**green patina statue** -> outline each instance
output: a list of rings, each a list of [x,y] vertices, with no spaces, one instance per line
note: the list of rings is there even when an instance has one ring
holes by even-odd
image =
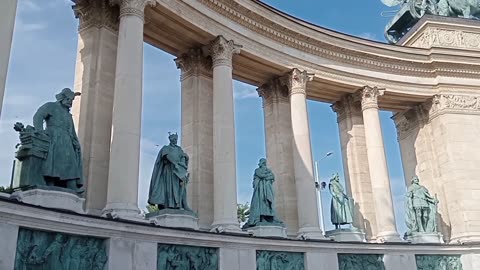
[[[183,151],[181,147],[177,145],[178,138],[178,134],[170,134],[169,136],[170,144],[162,147],[157,157],[151,179],[149,192],[148,203],[151,205],[157,205],[159,210],[166,209],[181,209],[191,211],[191,210],[188,206],[186,196],[186,187],[189,181],[188,164],[189,158],[187,154]]]
[[[280,252],[276,251],[256,250],[256,270],[275,270],[279,269],[286,270],[304,270],[304,254],[295,252]]]
[[[380,0],[386,5],[390,7],[399,6],[400,8],[396,14],[387,25],[385,29],[385,36],[388,41],[392,43],[395,43],[408,32],[411,27],[423,16],[426,14],[453,17],[460,17],[470,19],[480,19],[480,0]]]
[[[330,192],[332,196],[331,207],[331,220],[332,224],[334,224],[336,229],[341,229],[341,225],[351,224],[353,221],[353,199],[349,198],[344,192],[344,188],[340,182],[338,174],[336,174],[330,179],[329,188]]]
[[[275,180],[275,177],[272,171],[268,168],[266,159],[263,158],[259,160],[258,168],[255,170],[253,180],[253,188],[254,190],[251,202],[248,220],[244,227],[245,228],[261,225],[282,225],[283,223],[279,220],[277,218],[275,210],[275,198],[273,184]]]
[[[76,236],[62,233],[56,233],[39,231],[21,228],[18,236],[14,270],[49,270],[53,269],[57,270],[104,270],[108,259],[106,249],[105,240],[91,237]]]
[[[198,270],[218,270],[218,256],[216,248],[201,247],[177,245],[159,244],[157,251],[157,270],[189,270],[193,269]]]
[[[430,195],[428,190],[423,186],[419,184],[419,180],[417,176],[414,176],[411,181],[411,184],[408,188],[406,196],[405,208],[406,212],[406,223],[408,230],[406,234],[410,235],[413,233],[433,233],[438,232],[437,225],[437,210],[438,200]]]
[[[79,194],[83,193],[82,165],[81,150],[79,141],[76,134],[72,117],[70,110],[74,98],[80,93],[75,93],[68,88],[64,88],[60,93],[56,95],[57,102],[49,102],[43,105],[38,109],[33,118],[33,123],[34,127],[28,126],[26,128],[20,123],[15,124],[14,129],[20,133],[20,139],[21,143],[16,155],[19,160],[24,163],[21,167],[22,169],[19,173],[17,184],[21,185],[46,186],[65,188]]]

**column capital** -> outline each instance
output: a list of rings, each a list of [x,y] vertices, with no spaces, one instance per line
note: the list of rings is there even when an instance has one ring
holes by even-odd
[[[363,88],[358,91],[358,95],[361,101],[362,109],[363,110],[374,108],[378,109],[378,97],[384,95],[385,89],[382,89],[375,86],[373,87],[368,86],[364,86]]]
[[[183,54],[179,57],[174,60],[178,69],[180,69],[182,73],[181,76],[181,81],[191,76],[206,75],[211,75],[212,63],[211,59],[203,55],[201,48],[191,48],[188,52]]]
[[[221,65],[232,66],[232,58],[234,54],[239,54],[243,46],[235,44],[233,40],[228,40],[221,35],[220,35],[206,47],[208,51],[208,53],[212,58],[213,63],[213,67]]]
[[[114,32],[118,32],[119,20],[119,9],[115,7],[110,6],[106,0],[102,0],[98,1],[94,0],[78,0],[72,8],[74,12],[75,17],[79,19],[79,24],[78,31],[81,32],[92,27],[100,28],[104,27]]]
[[[288,103],[289,92],[287,87],[282,83],[280,78],[275,78],[260,86],[257,90],[259,97],[262,97],[263,101],[263,105],[264,107],[271,104],[276,103]]]
[[[294,68],[287,74],[283,78],[283,82],[288,88],[290,96],[291,95],[297,94],[301,94],[306,95],[306,88],[307,82],[312,81],[313,79],[314,74],[310,73],[309,74],[306,70],[302,71],[296,68]]]
[[[356,100],[353,94],[348,94],[344,96],[339,100],[330,106],[335,113],[337,113],[337,121],[338,123],[345,119],[349,114],[354,113],[360,113],[361,111],[361,107],[358,103],[358,100]]]
[[[152,7],[156,5],[156,0],[109,0],[111,5],[119,5],[120,9],[120,17],[127,16],[135,16],[140,18],[144,21],[144,10],[147,5]]]

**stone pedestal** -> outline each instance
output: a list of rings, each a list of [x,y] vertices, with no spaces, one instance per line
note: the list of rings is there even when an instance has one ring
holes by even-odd
[[[175,209],[164,209],[157,212],[146,214],[145,218],[149,220],[151,224],[152,223],[156,225],[165,227],[182,228],[197,230],[199,229],[198,221],[198,217],[194,212],[185,210]]]
[[[40,206],[48,208],[52,208],[70,211],[81,214],[85,214],[84,208],[85,200],[72,193],[61,191],[54,190],[36,189],[30,189],[32,190],[20,191],[14,192],[9,198],[28,204]]]
[[[334,230],[326,231],[325,236],[329,238],[331,238],[335,241],[342,242],[366,242],[365,235],[365,233],[360,231],[361,230],[349,229],[338,229]]]
[[[444,243],[442,235],[439,233],[413,233],[413,234],[409,236],[405,239],[413,244],[430,243]]]
[[[285,226],[279,225],[261,225],[257,226],[251,227],[244,229],[250,234],[251,234],[256,237],[266,237],[283,238],[287,238],[287,234]]]

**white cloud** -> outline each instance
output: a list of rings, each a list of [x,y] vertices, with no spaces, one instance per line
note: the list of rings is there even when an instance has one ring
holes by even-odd
[[[358,37],[370,40],[373,40],[378,41],[376,34],[369,32],[364,32],[362,33],[361,33],[357,35]]]
[[[259,97],[257,92],[254,86],[252,86],[238,82],[235,82],[234,87],[234,98],[239,100],[253,98],[257,98]]]
[[[38,31],[46,29],[48,25],[45,23],[24,23],[22,20],[18,19],[15,27],[17,31],[26,32]]]
[[[42,10],[42,7],[39,5],[38,4],[39,1],[27,0],[20,0],[17,7],[19,13],[26,12],[37,12]]]

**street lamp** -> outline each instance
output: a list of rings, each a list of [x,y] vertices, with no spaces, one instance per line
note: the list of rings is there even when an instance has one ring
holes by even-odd
[[[317,161],[315,161],[315,186],[317,190],[317,197],[316,195],[319,220],[321,226],[322,232],[324,235],[325,233],[325,228],[323,214],[323,206],[321,192],[325,187],[324,183],[320,184],[319,179],[318,167],[318,163],[324,159],[334,154],[333,153],[332,151],[330,151],[325,154],[322,158]]]

